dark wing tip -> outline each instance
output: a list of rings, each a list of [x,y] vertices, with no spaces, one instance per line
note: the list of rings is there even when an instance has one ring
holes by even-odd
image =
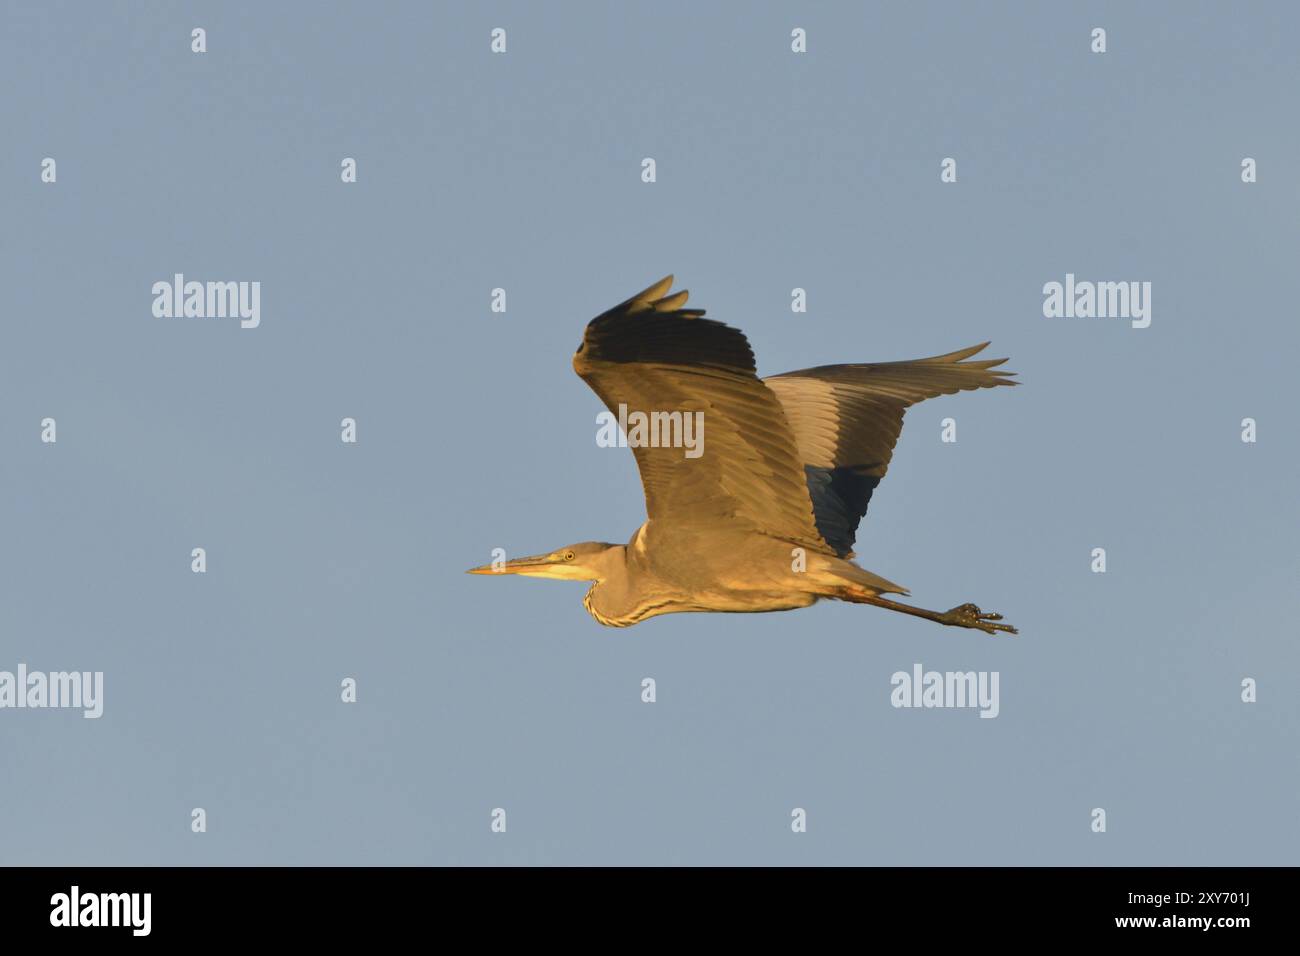
[[[689,298],[685,289],[668,295],[674,276],[670,275],[588,322],[583,340],[575,354],[574,367],[581,375],[591,362],[662,364],[721,369],[752,374],[755,370],[754,355],[743,333],[720,322],[703,318],[706,310],[683,308]]]

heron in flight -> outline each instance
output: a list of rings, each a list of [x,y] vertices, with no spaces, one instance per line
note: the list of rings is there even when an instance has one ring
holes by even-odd
[[[629,409],[673,423],[672,414],[703,420],[701,452],[693,457],[669,441],[631,441],[646,498],[647,518],[626,545],[590,541],[472,569],[473,574],[501,573],[592,582],[583,605],[600,624],[622,628],[661,614],[690,611],[755,612],[804,608],[823,598],[873,605],[953,626],[1014,634],[1016,629],[969,602],[940,613],[897,602],[882,595],[910,592],[852,562],[856,532],[874,491],[886,473],[907,407],[929,397],[987,387],[1018,384],[996,367],[1006,359],[971,361],[988,343],[929,358],[889,363],[827,365],[759,379],[750,346],[742,332],[685,307],[688,292],[671,293],[671,275],[590,321],[572,362],[575,369],[621,422]]]

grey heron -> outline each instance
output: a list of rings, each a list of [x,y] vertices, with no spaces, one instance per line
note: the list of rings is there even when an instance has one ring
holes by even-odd
[[[626,545],[591,541],[470,569],[473,574],[501,573],[592,582],[583,604],[599,623],[622,628],[661,614],[686,611],[753,612],[804,608],[823,598],[873,605],[953,626],[1014,634],[1016,629],[969,602],[940,613],[893,601],[884,594],[908,595],[908,590],[853,563],[856,530],[887,469],[909,405],[942,394],[1017,383],[996,367],[1007,360],[972,360],[988,343],[925,359],[884,363],[827,365],[759,379],[751,347],[742,332],[685,307],[688,292],[671,293],[671,275],[590,321],[573,360],[574,368],[613,413],[703,414],[706,437],[701,455],[690,457],[669,442],[631,441],[646,500],[647,518]]]

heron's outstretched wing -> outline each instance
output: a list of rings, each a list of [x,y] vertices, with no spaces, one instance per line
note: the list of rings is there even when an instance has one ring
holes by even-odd
[[[756,377],[753,353],[741,331],[702,317],[703,310],[683,309],[688,293],[667,294],[673,280],[671,275],[589,322],[573,366],[615,416],[661,413],[661,424],[702,412],[703,429],[699,457],[688,457],[686,447],[634,447],[650,520],[668,518],[693,522],[734,521],[826,554],[831,550],[818,534],[803,467],[794,438],[776,395]]]
[[[872,493],[884,476],[901,430],[905,408],[922,400],[959,391],[1017,383],[1006,378],[1013,373],[993,369],[1007,359],[964,361],[987,347],[987,343],[931,358],[889,363],[832,365],[790,372],[764,379],[766,386],[777,395],[796,438],[820,532],[841,557],[850,556],[860,520],[866,512]]]

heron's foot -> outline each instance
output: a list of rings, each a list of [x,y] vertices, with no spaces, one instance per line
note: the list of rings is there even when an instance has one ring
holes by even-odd
[[[941,622],[947,625],[979,629],[992,635],[1000,631],[1016,635],[1019,630],[1008,624],[1001,624],[1002,615],[994,613],[985,613],[977,606],[969,602],[944,612],[940,617]]]

